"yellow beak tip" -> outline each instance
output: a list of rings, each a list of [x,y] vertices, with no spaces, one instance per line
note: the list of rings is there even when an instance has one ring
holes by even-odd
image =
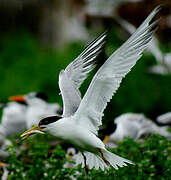
[[[21,136],[21,140],[24,140],[30,136],[36,133],[43,134],[45,133],[41,131],[43,128],[44,130],[44,128],[36,126],[34,127],[33,127],[30,129],[26,131],[22,134],[21,134],[20,138]]]

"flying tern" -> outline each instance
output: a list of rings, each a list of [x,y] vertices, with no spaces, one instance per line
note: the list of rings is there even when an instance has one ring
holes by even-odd
[[[41,133],[48,132],[58,138],[71,143],[79,149],[82,155],[80,162],[84,166],[87,173],[89,168],[102,169],[109,169],[112,165],[115,169],[128,165],[126,163],[133,164],[131,161],[112,153],[106,149],[104,144],[98,137],[99,126],[102,125],[102,120],[103,112],[111,98],[119,87],[122,80],[135,64],[137,60],[141,57],[143,52],[152,38],[153,33],[156,31],[156,27],[159,20],[157,20],[151,23],[152,19],[161,8],[157,6],[135,32],[119,49],[114,52],[100,68],[94,76],[89,86],[89,87],[82,100],[81,100],[79,92],[77,91],[82,81],[85,79],[86,75],[85,71],[89,71],[90,67],[86,68],[86,65],[82,66],[83,60],[81,59],[85,57],[85,61],[89,62],[86,58],[90,59],[97,51],[97,47],[98,41],[92,44],[80,55],[78,59],[74,61],[64,70],[62,70],[59,76],[59,85],[61,90],[64,106],[64,111],[62,117],[55,116],[47,117],[40,120],[38,126],[31,128],[20,136],[24,139],[35,133]],[[65,77],[68,80],[66,85]],[[76,94],[71,96],[71,92]],[[78,67],[82,70],[77,71]]]

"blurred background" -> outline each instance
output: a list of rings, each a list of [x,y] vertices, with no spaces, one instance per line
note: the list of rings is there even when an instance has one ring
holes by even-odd
[[[63,69],[84,49],[86,45],[106,29],[110,29],[104,53],[99,57],[97,69],[109,56],[109,55],[123,43],[131,34],[122,26],[118,20],[120,18],[129,23],[137,27],[157,5],[162,4],[163,8],[159,14],[162,18],[159,24],[159,30],[155,33],[159,43],[158,45],[163,54],[171,52],[171,0],[165,0],[103,0],[42,0],[0,0],[0,75],[1,79],[0,98],[2,101],[15,94],[25,94],[29,92],[36,91],[46,92],[51,102],[57,102],[61,104],[61,97],[57,94],[59,93],[58,82],[58,75],[61,69]],[[123,81],[120,88],[106,110],[105,117],[105,122],[111,120],[116,116],[125,112],[143,112],[149,117],[153,119],[158,115],[169,111],[171,106],[171,77],[169,73],[165,75],[149,73],[148,68],[157,63],[156,59],[152,53],[145,53],[141,59],[129,74]],[[82,96],[87,88],[92,76],[81,86]]]
[[[31,92],[44,92],[47,94],[49,103],[58,103],[62,108],[62,99],[59,94],[58,79],[59,72],[63,69],[79,55],[89,43],[106,30],[109,30],[106,44],[104,50],[97,59],[97,66],[81,86],[81,93],[83,97],[93,76],[98,69],[113,52],[124,43],[155,7],[162,4],[162,9],[155,18],[161,17],[153,41],[132,70],[123,80],[119,89],[105,110],[103,120],[102,134],[101,138],[112,133],[115,127],[112,121],[119,115],[130,112],[135,113],[141,113],[154,121],[160,115],[171,111],[171,0],[0,0],[0,103],[7,102],[8,97],[19,94],[27,94]],[[58,166],[59,179],[64,179],[63,158],[65,154],[60,147],[56,147],[51,143],[46,136],[41,137],[37,136],[23,143],[19,138],[20,132],[17,136],[17,141],[11,138],[16,149],[12,150],[9,157],[3,162],[11,164],[7,167],[10,172],[9,178],[16,179],[17,175],[21,178],[26,176],[33,179],[38,179],[48,168],[45,166],[49,163],[54,171],[49,176],[51,180],[57,168],[55,159],[59,161]],[[129,179],[138,179],[137,173],[146,180],[155,175],[154,179],[160,176],[161,171],[169,177],[169,163],[168,156],[170,146],[169,141],[164,140],[160,137],[154,137],[141,146],[130,140],[113,151],[127,158],[140,163],[134,168],[119,171],[122,178],[126,173],[136,176]],[[38,171],[33,166],[45,167]],[[99,174],[99,180],[102,176],[106,177],[105,174]],[[65,174],[70,174],[72,170],[68,170]],[[115,177],[121,179],[116,173]],[[160,157],[161,162],[156,158]],[[0,156],[0,166],[2,166]],[[2,175],[2,171],[0,171],[0,176]],[[114,177],[112,173],[111,180]],[[127,148],[130,152],[128,155]],[[143,154],[144,150],[148,151]],[[148,178],[144,176],[146,174]]]
[[[26,94],[33,91],[39,92],[39,91],[47,93],[50,102],[57,102],[62,105],[61,95],[59,95],[58,80],[58,75],[61,69],[64,69],[86,46],[90,42],[101,33],[107,29],[109,29],[108,37],[104,53],[101,54],[97,62],[98,66],[94,72],[100,67],[115,49],[116,49],[130,36],[130,32],[122,22],[130,23],[134,28],[138,27],[147,16],[157,5],[162,4],[163,8],[158,15],[162,18],[158,25],[159,27],[156,33],[157,44],[159,53],[166,54],[171,51],[171,1],[169,0],[81,0],[4,0],[0,0],[0,75],[1,79],[0,96],[0,101],[5,101],[9,96],[17,94]],[[140,112],[152,119],[161,114],[169,111],[171,106],[171,77],[168,69],[168,73],[158,73],[150,72],[149,68],[154,65],[155,66],[158,62],[154,54],[146,51],[141,59],[123,81],[115,96],[109,104],[105,112],[104,122],[107,123],[119,115],[126,112]],[[90,82],[93,72],[82,86],[81,91],[83,96]],[[171,55],[169,60],[171,62]]]

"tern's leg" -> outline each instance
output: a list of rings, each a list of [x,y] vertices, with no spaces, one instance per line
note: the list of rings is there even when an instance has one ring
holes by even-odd
[[[110,164],[108,160],[107,162],[107,160],[104,156],[101,149],[98,149],[102,158],[106,164],[110,167]]]
[[[84,164],[85,166],[84,167],[87,174],[89,174],[89,169],[86,163],[86,155],[85,157],[84,153],[80,153],[83,155],[84,160]]]

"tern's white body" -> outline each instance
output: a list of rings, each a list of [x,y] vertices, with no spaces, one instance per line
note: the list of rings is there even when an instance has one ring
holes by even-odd
[[[3,108],[2,119],[1,125],[5,128],[6,134],[7,136],[14,135],[17,133],[22,131],[26,129],[26,119],[25,115],[27,108],[25,105],[20,104],[16,102],[9,102],[6,107]]]
[[[56,122],[51,124],[52,125],[47,128],[47,131],[58,138],[69,142],[80,148],[81,150],[94,152],[97,153],[98,148],[104,149],[104,145],[102,141],[94,134],[90,131],[82,126],[75,123],[74,118],[74,117],[70,118],[63,118]]]
[[[59,85],[62,95],[64,106],[63,118],[54,123],[47,125],[47,131],[56,136],[70,142],[78,147],[84,154],[84,158],[80,159],[77,163],[88,164],[90,168],[94,167],[97,169],[101,168],[103,170],[109,168],[109,164],[117,169],[126,165],[126,163],[133,163],[130,161],[120,157],[106,150],[102,141],[97,137],[99,126],[102,125],[102,120],[103,112],[111,98],[118,88],[122,80],[135,64],[137,60],[141,57],[142,53],[145,49],[152,38],[152,34],[154,33],[157,21],[150,24],[151,20],[160,9],[159,7],[152,12],[130,38],[116,51],[112,54],[97,72],[93,78],[82,100],[80,98],[78,94],[78,89],[92,67],[91,63],[92,57],[94,58],[98,51],[99,47],[105,36],[104,34],[81,53],[79,57],[70,64],[67,67],[59,76]],[[70,93],[68,86],[70,82],[70,87],[76,93]],[[74,103],[76,99],[78,103]],[[100,148],[101,153],[98,152]],[[84,161],[86,156],[86,162]]]

